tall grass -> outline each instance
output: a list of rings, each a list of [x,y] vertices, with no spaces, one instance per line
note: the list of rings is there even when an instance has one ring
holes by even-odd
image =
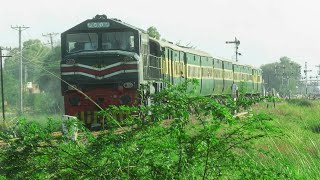
[[[257,106],[255,111],[262,113],[266,113],[274,119],[273,124],[276,127],[282,130],[284,136],[280,138],[271,138],[258,142],[257,146],[270,151],[270,155],[262,157],[257,157],[255,158],[265,166],[279,166],[280,164],[284,165],[290,171],[295,173],[295,177],[303,179],[320,179],[320,134],[319,130],[320,124],[320,101],[296,100],[291,100],[276,105],[276,108],[269,108],[267,109],[265,104]]]
[[[20,119],[26,119],[27,122],[34,122],[38,124],[42,127],[48,126],[47,125],[49,120],[52,120],[54,124],[54,127],[57,131],[60,130],[61,124],[61,119],[62,115],[58,114],[24,114],[20,116],[16,114],[10,114],[8,115],[7,115],[5,120],[3,120],[2,116],[0,119],[0,130],[6,131],[15,127]]]

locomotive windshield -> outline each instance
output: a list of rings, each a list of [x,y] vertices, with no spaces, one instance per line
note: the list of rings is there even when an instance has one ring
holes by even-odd
[[[102,33],[102,49],[105,50],[120,50],[129,51],[133,51],[135,50],[134,43],[134,34],[135,33],[127,31],[129,32],[110,32]]]
[[[87,51],[97,50],[98,46],[98,34],[94,33],[79,33],[75,34],[67,34],[66,41],[67,39],[67,52],[72,53],[74,52]]]
[[[128,31],[115,31],[117,32],[111,31],[113,32],[91,33],[77,33],[67,34],[66,37],[66,49],[67,53],[73,53],[85,51],[102,50],[106,51],[107,50],[118,50],[135,52],[136,48],[135,47],[135,39],[134,32]],[[101,46],[99,42],[98,44],[100,38],[101,38]]]

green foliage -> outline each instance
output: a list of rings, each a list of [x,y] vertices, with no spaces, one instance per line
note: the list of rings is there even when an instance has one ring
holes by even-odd
[[[147,31],[147,32],[149,36],[154,38],[158,40],[159,40],[161,36],[156,27],[152,26],[148,28]]]
[[[19,85],[20,84],[18,80],[19,79],[14,78],[13,76],[7,75],[7,69],[4,69],[4,73],[3,71],[4,77],[4,97],[6,102],[6,109],[11,109],[13,110],[18,108],[19,90],[20,90]],[[1,97],[0,97],[1,100],[3,98]]]
[[[262,77],[265,83],[267,83],[266,87],[267,91],[271,92],[271,89],[274,88],[279,92],[281,96],[289,95],[296,92],[296,87],[300,78],[300,65],[295,62],[290,60],[290,58],[286,57],[281,57],[279,62],[272,63],[263,65],[259,68],[261,68],[263,72]]]
[[[312,106],[312,102],[310,100],[304,99],[289,99],[286,101],[290,104],[295,104],[295,105],[308,107]]]
[[[276,127],[281,129],[284,136],[280,138],[269,138],[259,141],[256,145],[256,147],[262,147],[269,152],[263,156],[260,154],[254,157],[258,163],[260,163],[267,167],[277,167],[281,164],[291,171],[296,179],[319,179],[320,167],[319,155],[320,150],[318,145],[320,144],[319,133],[320,101],[312,101],[312,106],[303,106],[293,103],[284,101],[284,102],[277,104],[277,108],[272,108],[266,109],[264,105],[259,105],[254,109],[259,113],[266,113],[274,119],[271,123],[272,127]],[[294,102],[300,102],[298,100]]]
[[[34,123],[28,123],[23,120],[18,125],[18,138],[12,141],[10,133],[2,133],[2,139],[9,144],[0,149],[0,175],[13,179],[28,177],[40,179],[169,179],[215,179],[219,178],[228,179],[258,178],[265,179],[292,178],[290,171],[280,164],[277,168],[263,166],[252,159],[251,155],[261,152],[253,148],[254,142],[269,137],[274,137],[281,134],[279,130],[270,125],[273,119],[265,114],[255,114],[244,119],[234,118],[231,113],[232,111],[226,106],[211,98],[199,96],[195,91],[197,89],[196,82],[188,81],[180,85],[174,86],[168,85],[168,88],[156,94],[150,95],[146,90],[147,86],[141,89],[141,98],[147,101],[140,106],[134,107],[121,106],[117,107],[111,107],[101,112],[104,119],[104,127],[108,129],[93,137],[82,125],[74,121],[70,121],[67,125],[71,128],[77,127],[82,132],[77,141],[69,140],[70,134],[63,136],[53,136],[53,125],[49,122],[48,127],[44,128]],[[114,118],[117,113],[128,114],[127,118],[120,122]]]
[[[23,79],[24,93],[24,104],[26,112],[37,113],[46,113],[53,112],[51,113],[61,112],[62,102],[62,98],[60,90],[61,82],[59,78],[60,76],[60,56],[61,54],[59,45],[52,50],[44,45],[40,40],[29,40],[23,43],[23,67],[24,71],[22,79]],[[10,51],[11,58],[7,58],[4,69],[4,82],[5,86],[4,91],[5,99],[7,102],[7,106],[13,114],[20,106],[20,101],[19,97],[20,89],[20,77],[19,73],[20,69],[20,54],[19,49],[16,48]],[[33,85],[38,85],[40,93],[36,94],[29,93],[25,86],[27,82],[32,82]],[[56,76],[56,77],[49,73],[48,70]]]
[[[26,79],[27,82],[34,82],[38,80],[40,71],[42,70],[38,67],[41,66],[43,61],[46,57],[51,52],[49,48],[42,44],[40,40],[28,40],[23,43],[22,59],[24,67],[22,67],[27,69],[27,75],[26,77],[24,73],[23,75],[23,79]],[[12,75],[15,79],[19,79],[20,58],[20,54],[19,49],[13,49],[10,54],[12,57],[7,60],[5,65],[6,75]]]
[[[29,113],[42,114],[59,114],[62,110],[62,108],[55,96],[52,95],[52,93],[48,93],[44,92],[43,93],[33,94],[28,94],[25,98],[25,102],[28,106],[25,111]]]
[[[246,91],[247,93],[246,87],[247,89],[247,85],[245,82],[241,82],[240,84],[238,96],[236,99],[236,102],[233,98],[229,97],[224,97],[224,101],[222,101],[227,108],[233,113],[237,112],[241,112],[241,110],[246,110],[246,111],[251,109],[251,106],[258,102],[264,101],[268,101],[271,102],[276,101],[276,98],[272,96],[265,96],[267,97],[261,96],[250,96],[245,93]]]

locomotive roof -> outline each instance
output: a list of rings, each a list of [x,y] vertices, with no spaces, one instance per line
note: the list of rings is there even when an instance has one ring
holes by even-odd
[[[89,25],[89,23],[97,23],[97,24],[101,23],[105,23],[106,22],[111,24],[104,28],[109,28],[113,27],[118,29],[119,28],[126,28],[131,29],[142,32],[142,33],[146,33],[146,31],[121,21],[121,20],[114,18],[107,18],[107,16],[105,15],[97,15],[91,19],[88,19],[80,23],[64,32],[62,33],[65,33],[69,31],[77,31],[86,30],[90,29],[97,30],[104,27],[97,28],[95,27],[88,27]]]

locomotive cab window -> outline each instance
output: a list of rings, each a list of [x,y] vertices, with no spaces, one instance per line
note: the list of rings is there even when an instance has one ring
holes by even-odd
[[[79,33],[77,34],[67,34],[66,38],[67,40],[67,51],[68,53],[72,53],[84,51],[89,51],[96,50],[98,47],[98,35],[95,33]]]
[[[105,50],[115,50],[134,51],[135,49],[135,39],[134,34],[135,33],[127,31],[129,32],[107,32],[102,34],[102,49]]]

